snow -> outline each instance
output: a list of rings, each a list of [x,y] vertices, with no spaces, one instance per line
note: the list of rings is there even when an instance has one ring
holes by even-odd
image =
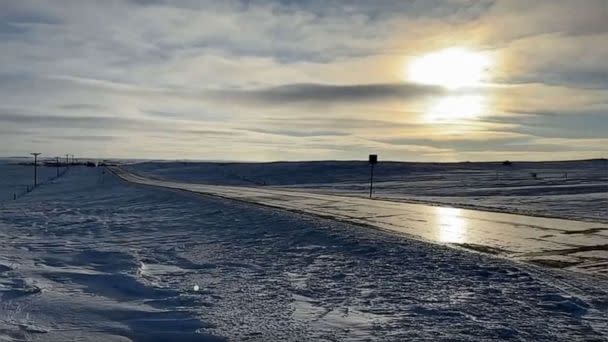
[[[73,168],[65,175],[16,200],[0,201],[0,333],[0,340],[64,341],[69,340],[108,341],[323,341],[488,340],[492,339],[602,341],[608,337],[606,318],[608,314],[608,284],[604,278],[516,263],[505,259],[411,239],[367,227],[220,198],[128,183],[99,168]]]
[[[383,162],[376,164],[374,194],[375,198],[399,201],[446,204],[451,206],[572,219],[577,219],[608,223],[608,160],[597,160],[558,162],[513,162],[509,167],[498,163],[417,163]],[[312,192],[367,197],[369,189],[369,167],[366,162],[354,162],[326,161],[319,162],[241,163],[148,162],[129,165],[128,169],[145,175],[186,182],[223,185],[270,186]],[[536,173],[536,179],[531,176]]]
[[[34,162],[27,159],[0,159],[0,169],[2,172],[0,175],[0,201],[12,200],[16,196],[21,196],[26,193],[28,187],[33,187],[34,172],[33,165],[23,165],[19,163]],[[38,169],[38,183],[42,185],[48,182],[56,176],[56,168],[46,167],[39,164]]]
[[[406,203],[357,197],[349,197],[265,187],[222,186],[152,179],[126,171],[122,168],[112,168],[113,172],[130,182],[217,196],[330,218],[338,221],[364,225],[404,234],[410,237],[438,243],[444,243],[548,266],[563,268],[600,275],[608,276],[608,224],[500,213],[412,203]],[[591,251],[594,255],[580,254]]]

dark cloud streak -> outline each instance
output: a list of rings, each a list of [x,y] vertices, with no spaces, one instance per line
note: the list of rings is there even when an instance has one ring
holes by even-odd
[[[344,85],[314,84],[290,84],[269,88],[257,90],[224,90],[208,92],[212,97],[221,99],[272,104],[290,103],[299,102],[358,102],[393,99],[410,99],[441,94],[445,91],[438,87],[404,83],[402,84],[366,84]]]

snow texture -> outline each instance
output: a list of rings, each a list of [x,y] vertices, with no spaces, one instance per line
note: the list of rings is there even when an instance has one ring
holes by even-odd
[[[69,340],[104,341],[315,341],[499,340],[534,341],[540,340],[605,341],[607,336],[608,295],[604,279],[550,270],[409,239],[368,228],[228,200],[151,187],[131,185],[99,169],[73,168],[64,176],[18,199],[0,202],[0,313],[0,340],[64,341]]]

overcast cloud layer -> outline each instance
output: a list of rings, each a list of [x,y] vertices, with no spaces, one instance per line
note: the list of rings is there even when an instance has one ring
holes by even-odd
[[[608,138],[608,0],[537,1],[511,0],[344,1],[288,0],[266,1],[166,1],[158,0],[104,1],[0,1],[0,155],[22,155],[36,150],[48,156],[70,154],[97,157],[168,158],[247,160],[363,159],[369,153],[379,153],[382,159],[431,161],[525,159],[570,159],[607,157]],[[492,57],[491,83],[479,89],[461,89],[457,96],[484,96],[483,113],[470,120],[428,122],[428,108],[449,95],[444,88],[411,83],[404,75],[409,59],[455,45],[481,51]]]

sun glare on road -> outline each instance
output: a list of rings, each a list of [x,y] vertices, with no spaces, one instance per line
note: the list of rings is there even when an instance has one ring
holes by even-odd
[[[445,243],[464,243],[467,239],[467,224],[465,219],[461,215],[461,209],[448,207],[437,207],[435,208],[438,227],[438,240]]]
[[[479,85],[487,78],[487,71],[490,64],[489,58],[485,53],[472,51],[462,48],[450,48],[432,53],[416,58],[408,65],[407,72],[407,77],[411,82],[433,85],[437,85],[445,87],[449,89],[454,89]]]

